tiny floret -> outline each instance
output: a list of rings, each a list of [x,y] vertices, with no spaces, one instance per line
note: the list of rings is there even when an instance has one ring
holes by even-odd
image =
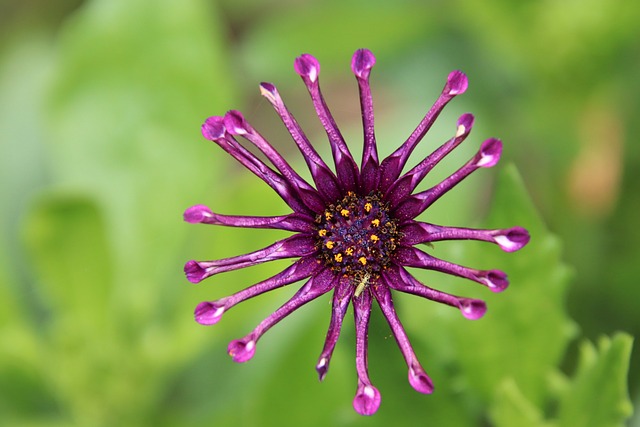
[[[457,308],[465,319],[476,320],[482,318],[488,309],[484,301],[457,296],[431,288],[414,277],[406,268],[432,270],[470,280],[484,286],[493,292],[503,292],[510,283],[502,270],[480,270],[452,263],[431,255],[428,250],[434,242],[449,240],[476,240],[495,244],[505,252],[516,252],[529,242],[529,233],[524,228],[478,229],[433,224],[420,220],[419,216],[443,195],[476,170],[498,164],[504,146],[500,140],[491,137],[482,143],[475,155],[443,181],[423,190],[417,188],[436,165],[467,138],[473,128],[474,116],[468,112],[459,117],[452,137],[406,172],[407,160],[446,105],[469,88],[467,76],[459,70],[450,73],[438,98],[413,131],[395,151],[381,161],[378,156],[373,115],[373,101],[369,79],[377,60],[371,51],[359,48],[352,57],[351,69],[356,78],[362,111],[363,133],[362,161],[356,162],[326,103],[319,86],[320,64],[315,57],[305,53],[294,60],[294,70],[302,79],[330,145],[334,166],[330,167],[319,154],[283,101],[275,86],[267,82],[260,83],[260,92],[273,107],[300,151],[309,169],[311,180],[304,179],[272,145],[236,110],[207,118],[201,128],[204,138],[213,142],[270,187],[289,206],[290,212],[277,216],[246,216],[217,214],[206,205],[195,205],[185,210],[183,218],[187,223],[282,230],[293,234],[255,252],[212,261],[188,261],[183,268],[189,282],[198,283],[214,275],[280,259],[293,259],[292,263],[280,273],[217,300],[200,302],[194,310],[195,321],[203,325],[218,324],[226,312],[243,301],[284,286],[302,283],[295,295],[242,338],[230,342],[227,350],[234,362],[245,363],[254,357],[260,338],[271,328],[300,307],[326,293],[332,292],[332,306],[326,338],[315,368],[321,381],[326,377],[348,307],[352,305],[355,324],[355,364],[357,379],[353,408],[361,415],[374,415],[381,405],[381,394],[369,378],[367,345],[372,304],[376,302],[389,325],[408,369],[408,382],[418,393],[431,394],[435,386],[418,360],[393,303],[393,295],[399,291]]]

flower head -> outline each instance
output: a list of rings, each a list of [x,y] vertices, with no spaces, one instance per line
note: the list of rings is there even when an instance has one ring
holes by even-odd
[[[498,270],[478,270],[447,262],[417,248],[417,244],[448,240],[471,239],[495,243],[506,252],[517,251],[529,242],[528,231],[519,227],[486,230],[443,226],[420,221],[415,219],[444,194],[477,169],[491,167],[498,162],[502,149],[502,141],[492,138],[483,142],[475,155],[452,175],[431,188],[416,192],[416,188],[436,164],[467,138],[473,126],[474,115],[464,113],[458,120],[452,137],[411,169],[402,174],[411,153],[427,132],[447,103],[468,88],[467,76],[459,70],[451,72],[439,97],[413,132],[399,148],[381,162],[378,157],[374,127],[373,103],[368,79],[376,59],[369,50],[359,49],[353,56],[351,66],[358,83],[364,132],[364,146],[360,166],[356,163],[327,106],[319,87],[320,64],[312,55],[305,54],[295,59],[294,68],[306,85],[317,114],[327,134],[335,167],[335,172],[321,158],[283,102],[275,86],[270,83],[260,83],[261,93],[274,107],[306,161],[313,181],[313,185],[302,178],[258,131],[252,127],[238,110],[208,118],[202,126],[203,137],[214,142],[271,187],[291,209],[291,213],[282,216],[262,217],[220,215],[202,205],[192,206],[183,214],[186,222],[253,228],[272,228],[293,232],[290,236],[252,253],[213,261],[188,261],[184,269],[188,280],[195,283],[216,274],[279,259],[297,258],[293,264],[276,275],[219,300],[202,302],[195,309],[195,320],[205,326],[217,323],[224,313],[240,302],[280,287],[304,281],[298,292],[246,336],[229,344],[228,352],[236,362],[246,362],[254,356],[258,341],[266,331],[301,306],[328,292],[333,291],[332,311],[326,339],[316,367],[321,381],[326,375],[348,306],[352,304],[355,318],[357,389],[353,405],[358,414],[369,415],[376,413],[382,397],[369,378],[367,363],[367,338],[371,306],[375,300],[389,324],[408,367],[409,382],[416,391],[427,394],[433,392],[433,383],[420,364],[394,308],[392,293],[396,291],[415,295],[458,308],[467,319],[480,319],[487,309],[483,301],[453,295],[433,289],[420,282],[407,271],[407,267],[434,270],[474,281],[494,292],[504,291],[508,284],[506,274]],[[239,137],[256,147],[272,165],[267,165],[239,142]]]

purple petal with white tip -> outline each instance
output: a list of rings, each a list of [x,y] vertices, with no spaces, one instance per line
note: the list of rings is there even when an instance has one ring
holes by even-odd
[[[232,357],[233,361],[239,363],[243,363],[248,361],[253,358],[255,354],[256,346],[256,341],[249,337],[238,340],[234,340],[229,343],[228,348],[228,354]]]
[[[381,396],[377,388],[370,384],[361,383],[358,387],[356,395],[354,398],[353,403],[354,410],[361,415],[370,416],[376,413],[379,408],[381,401]]]

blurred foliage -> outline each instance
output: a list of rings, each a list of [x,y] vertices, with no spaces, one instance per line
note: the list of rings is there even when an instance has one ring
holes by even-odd
[[[631,136],[639,133],[640,89],[640,3],[623,0],[549,1],[324,1],[192,0],[180,1],[66,0],[57,2],[0,0],[0,426],[272,425],[385,425],[604,426],[622,426],[640,400],[640,354],[631,352],[632,337],[640,334],[638,273],[640,190],[640,149]],[[293,58],[306,51],[320,58],[325,96],[353,147],[361,140],[358,94],[348,66],[353,50],[369,47],[379,59],[372,76],[380,154],[389,154],[410,131],[437,95],[449,70],[460,68],[470,76],[470,89],[447,109],[416,152],[415,159],[449,136],[458,114],[472,110],[477,120],[471,140],[434,172],[434,180],[455,169],[483,138],[498,136],[506,143],[500,171],[479,173],[429,211],[429,221],[459,225],[528,227],[533,237],[531,245],[513,255],[473,242],[436,245],[436,254],[462,264],[507,270],[513,286],[503,295],[490,295],[456,279],[425,273],[419,277],[456,293],[486,299],[490,310],[480,322],[467,322],[453,310],[413,298],[396,298],[402,320],[437,390],[432,396],[418,395],[406,383],[406,368],[380,313],[374,313],[370,338],[370,375],[384,396],[380,412],[370,419],[358,416],[350,406],[355,386],[353,331],[346,326],[325,383],[319,385],[313,367],[327,329],[329,298],[308,306],[268,333],[251,363],[237,366],[226,354],[226,342],[243,335],[296,290],[287,288],[240,305],[213,329],[195,325],[191,313],[197,302],[221,297],[279,271],[283,263],[228,273],[197,286],[187,284],[181,271],[184,260],[226,257],[267,245],[282,234],[197,226],[181,223],[182,210],[200,202],[226,214],[278,214],[285,211],[281,201],[219,150],[203,142],[198,129],[204,118],[236,107],[282,151],[293,154],[293,146],[267,103],[258,96],[257,82],[273,81],[323,154],[328,151],[302,85],[292,69]],[[301,158],[292,156],[298,169],[305,169]]]

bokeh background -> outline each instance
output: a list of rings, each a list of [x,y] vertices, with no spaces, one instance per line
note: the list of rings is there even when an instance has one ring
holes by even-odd
[[[113,0],[0,0],[0,426],[390,425],[567,426],[640,425],[630,406],[640,407],[640,351],[631,352],[631,337],[640,334],[639,298],[640,126],[640,3],[627,0],[508,1],[504,0],[401,1]],[[471,156],[482,140],[495,135],[506,143],[499,167],[476,173],[428,213],[431,222],[465,226],[528,226],[533,243],[514,255],[476,243],[436,245],[435,255],[482,268],[504,268],[513,282],[508,292],[496,296],[458,280],[418,272],[421,280],[447,291],[487,299],[490,312],[479,322],[466,321],[453,309],[398,296],[398,309],[424,366],[437,383],[434,396],[420,396],[407,385],[405,365],[379,312],[374,312],[371,328],[370,372],[384,399],[374,418],[359,417],[350,406],[355,387],[353,328],[347,321],[328,378],[319,384],[313,369],[328,325],[330,298],[323,298],[291,316],[263,337],[254,360],[238,366],[226,354],[227,341],[241,337],[295,292],[295,285],[238,306],[214,327],[200,327],[192,319],[196,303],[222,297],[280,271],[288,261],[230,273],[191,286],[181,272],[185,260],[220,258],[254,250],[282,237],[278,232],[223,229],[182,223],[182,210],[200,202],[223,214],[282,215],[286,206],[259,181],[199,135],[203,119],[236,108],[301,170],[305,165],[268,103],[258,95],[258,82],[273,81],[322,154],[329,152],[307,94],[292,65],[297,54],[312,53],[321,61],[324,94],[352,148],[362,139],[356,84],[349,67],[352,52],[363,46],[372,50],[378,58],[372,80],[380,152],[387,155],[405,139],[438,95],[450,70],[461,69],[470,77],[469,91],[452,102],[414,156],[414,162],[453,134],[456,117],[471,110],[477,121],[469,140],[429,178],[435,183]]]

